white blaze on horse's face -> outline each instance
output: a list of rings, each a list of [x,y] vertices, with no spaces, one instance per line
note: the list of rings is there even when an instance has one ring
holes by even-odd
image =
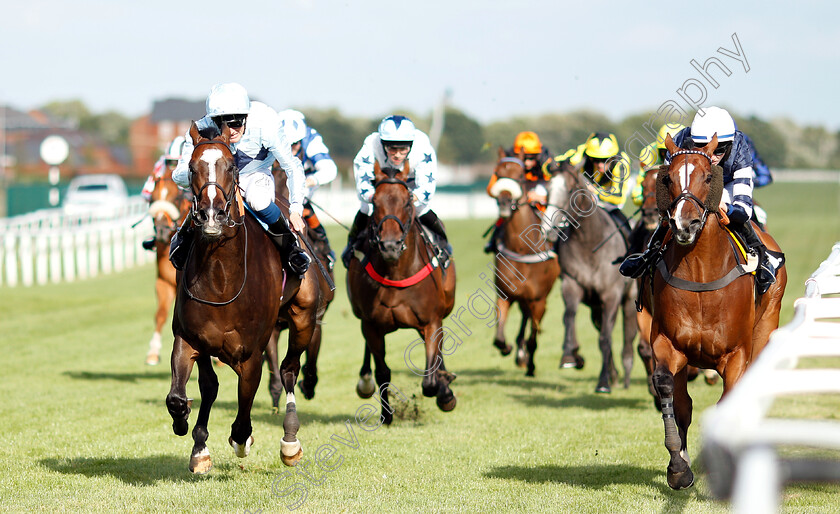
[[[681,192],[684,193],[688,192],[688,187],[690,183],[691,174],[694,169],[694,165],[686,162],[680,171],[679,177],[680,181]],[[686,203],[686,199],[681,199],[677,204],[674,215],[676,227],[681,230],[685,229],[681,223],[683,216],[681,212]]]
[[[204,151],[201,155],[201,161],[207,164],[208,172],[208,182],[213,183],[217,183],[217,165],[223,156],[222,151],[216,148],[211,148]],[[214,232],[216,228],[215,209],[212,207],[217,194],[215,185],[205,188],[209,200],[210,206],[207,224],[205,231],[209,229]]]

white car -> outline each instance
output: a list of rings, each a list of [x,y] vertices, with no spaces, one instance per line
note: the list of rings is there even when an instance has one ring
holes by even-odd
[[[92,174],[77,176],[70,181],[63,203],[64,214],[80,214],[91,213],[97,216],[107,217],[115,215],[119,209],[127,203],[128,199],[127,189],[124,180],[119,175],[111,174]]]

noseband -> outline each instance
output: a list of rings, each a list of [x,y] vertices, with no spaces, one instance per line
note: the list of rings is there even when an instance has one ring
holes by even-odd
[[[232,203],[235,197],[235,192],[238,185],[239,171],[238,167],[234,166],[234,176],[230,189],[226,192],[219,183],[213,181],[209,181],[203,185],[197,193],[193,190],[193,197],[191,211],[193,222],[196,226],[202,226],[207,222],[198,216],[199,210],[199,199],[204,190],[212,186],[217,188],[221,193],[225,201],[225,205],[222,211],[224,218],[221,222],[229,227],[241,224],[243,220],[237,222],[231,218],[231,211]],[[214,139],[200,142],[195,145],[196,148],[202,145],[218,144],[226,147],[232,157],[233,153],[229,145],[223,141]]]
[[[383,224],[388,220],[394,220],[400,227],[402,235],[398,242],[404,251],[406,247],[405,241],[413,222],[414,216],[410,217],[408,221],[404,223],[395,215],[387,214],[379,222],[374,225],[371,234],[370,240],[372,244],[378,246],[381,242],[380,232]],[[374,190],[383,184],[397,184],[401,185],[410,191],[410,189],[407,183],[397,178],[385,178],[374,183]],[[412,201],[409,197],[409,203]]]
[[[699,209],[702,209],[701,222],[700,230],[702,230],[704,226],[710,211],[705,202],[700,199],[686,188],[670,203],[667,210],[669,214],[669,219],[673,221],[673,216],[671,212],[680,200],[687,200],[696,204]],[[710,167],[712,163],[711,156],[701,151],[695,150],[682,150],[675,153],[671,156],[672,162],[675,157],[682,155],[689,155],[694,154],[703,156],[709,161]]]

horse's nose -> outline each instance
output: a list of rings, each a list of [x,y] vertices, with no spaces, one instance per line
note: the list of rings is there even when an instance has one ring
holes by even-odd
[[[699,219],[695,219],[690,222],[689,226],[689,230],[693,236],[694,235],[697,234],[702,227],[702,221]]]
[[[402,244],[398,241],[390,240],[381,242],[381,252],[383,256],[386,260],[397,260],[402,252]]]

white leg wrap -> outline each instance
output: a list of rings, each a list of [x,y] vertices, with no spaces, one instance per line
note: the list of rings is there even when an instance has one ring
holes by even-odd
[[[287,442],[281,438],[281,451],[284,456],[289,457],[293,457],[298,454],[301,450],[301,443],[297,439],[292,442]]]

